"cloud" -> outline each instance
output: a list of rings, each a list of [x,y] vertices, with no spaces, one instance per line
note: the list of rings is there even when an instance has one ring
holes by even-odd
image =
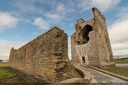
[[[128,49],[128,42],[122,43],[124,42],[122,42],[113,44],[112,45],[114,51],[120,50],[123,50]]]
[[[53,21],[53,20],[57,22],[60,22],[62,18],[63,17],[58,14],[52,13],[46,13],[46,17]]]
[[[25,13],[35,13],[42,14],[43,12],[43,8],[40,8],[42,7],[35,5],[38,4],[38,5],[42,2],[39,0],[30,0],[32,1],[28,0],[18,0],[14,1],[10,4],[13,6],[14,6],[20,10],[20,12]]]
[[[8,60],[9,58],[9,54],[12,47],[15,47],[13,48],[17,49],[22,46],[26,43],[28,42],[13,42],[1,39],[0,40],[0,61],[1,59],[4,60]]]
[[[59,4],[61,5],[58,5],[56,9],[58,9],[56,10],[60,12],[65,11],[65,9],[64,4]]]
[[[110,28],[110,35],[112,39],[112,42],[116,43],[117,42],[126,42],[127,41],[128,43],[128,26],[127,28],[128,24],[128,19],[124,20],[122,20],[113,24]]]
[[[58,22],[57,23],[62,21],[64,18],[65,20],[65,18],[67,11],[65,8],[64,4],[60,3],[62,4],[56,4],[56,6],[54,6],[56,9],[53,8],[50,12],[45,13],[45,15],[50,21],[54,21],[54,23]]]
[[[68,18],[65,17],[69,14],[67,13],[72,13],[74,11],[73,7],[73,5],[74,7],[73,2],[69,1],[68,3],[65,3],[61,1],[60,3],[60,1],[56,1],[56,3],[52,3],[51,6],[52,7],[50,11],[45,13],[46,18],[48,18],[50,22],[51,21],[55,21],[50,23],[57,23],[62,21]]]
[[[115,57],[128,57],[128,50],[118,50],[120,51],[115,51],[114,54]]]
[[[113,53],[115,57],[128,57],[128,32],[127,34],[128,30],[128,14],[127,16],[128,12],[127,10],[124,10],[127,8],[120,8],[119,13],[118,15],[117,13],[118,18],[112,25],[107,28],[109,28],[108,32],[109,30],[109,33],[112,45]]]
[[[126,54],[128,58],[128,32],[127,34],[128,30],[128,26],[127,28],[128,23],[128,19],[124,20],[122,20],[119,22],[114,23],[110,28],[109,31],[111,41],[112,45],[113,52],[114,56],[119,57],[123,57],[124,56],[125,58]]]
[[[33,25],[38,26],[39,26],[39,28],[44,30],[49,29],[50,23],[49,25],[48,21],[39,17],[35,19]]]
[[[69,36],[68,39],[68,56],[70,60],[72,59],[71,56],[71,40]]]
[[[89,10],[94,7],[96,7],[103,12],[107,11],[107,10],[116,6],[120,1],[121,0],[80,0],[80,2],[78,6],[80,9],[81,7],[81,11],[84,11]]]
[[[19,20],[15,17],[10,14],[11,13],[0,12],[0,31],[3,31],[10,28],[15,27]]]
[[[66,17],[68,13],[69,13],[73,12],[74,8],[74,4],[73,1],[67,1],[69,2],[61,1],[56,0],[58,1],[45,0],[47,1],[43,0],[30,0],[32,1],[26,0],[16,0],[18,1],[14,1],[10,4],[14,7],[17,8],[19,13],[22,14],[19,16],[25,17],[21,20],[25,22],[30,22],[31,24],[32,19],[33,19],[37,16],[35,15],[40,16],[43,18],[45,18],[45,22],[47,18],[47,22],[51,24],[57,24],[63,21],[64,19],[65,21],[67,17]],[[40,28],[42,29],[41,25]],[[29,13],[29,17],[28,15]],[[39,27],[39,24],[38,25]]]

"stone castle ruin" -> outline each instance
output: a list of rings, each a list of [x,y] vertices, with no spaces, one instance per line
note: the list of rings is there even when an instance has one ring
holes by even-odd
[[[64,33],[64,31],[57,27],[54,27],[47,32],[41,35],[35,39],[25,45],[17,50],[13,48],[11,49],[9,63],[10,61],[10,67],[14,68],[15,69],[20,71],[21,72],[25,73],[25,74],[34,76],[36,79],[40,79],[41,81],[54,82],[60,81],[66,79],[72,78],[74,76],[70,73],[71,71],[70,64],[68,58],[68,46],[67,42],[68,37],[66,33]]]
[[[72,72],[71,63],[69,62],[68,55],[68,40],[67,42],[68,37],[66,33],[64,33],[64,31],[59,28],[55,26],[48,31],[20,48],[16,50],[17,49],[12,48],[10,52],[9,63],[10,63],[10,67],[23,73],[29,76],[33,76],[36,79],[47,82],[57,82],[62,81],[68,79],[74,78],[75,76]],[[76,28],[76,32],[73,33],[71,37],[71,45],[72,63],[75,64],[79,64],[89,66],[95,66],[99,67],[108,66],[114,65],[113,58],[113,56],[111,46],[107,29],[105,21],[105,19],[98,10],[99,9],[93,8],[92,11],[93,9],[94,18],[91,19],[87,21],[84,21],[81,17],[78,21],[77,19]]]
[[[113,56],[111,46],[107,29],[105,19],[98,10],[97,8],[94,8],[92,9],[94,16],[95,17],[87,21],[84,21],[81,17],[78,21],[77,19],[76,28],[76,32],[73,33],[71,37],[71,46],[72,62],[73,64],[80,63],[82,65],[91,66],[95,66],[100,67],[114,65],[113,58]]]

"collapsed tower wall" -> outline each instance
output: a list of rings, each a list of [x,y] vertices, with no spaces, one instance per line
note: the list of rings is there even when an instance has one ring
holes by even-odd
[[[84,21],[81,17],[78,21],[77,19],[76,28],[76,32],[74,32],[71,36],[71,46],[72,52],[71,50],[72,58],[72,63],[77,64],[75,63],[79,63],[83,65],[94,66],[100,67],[114,65],[113,58],[113,56],[110,42],[108,33],[106,25],[105,19],[98,10],[97,8],[94,8],[92,9],[94,16],[95,17],[87,21]]]
[[[12,48],[10,52],[10,56],[9,60],[10,66],[11,67],[24,73],[29,75],[33,75],[36,78],[41,79],[46,81],[50,81],[55,82],[53,81],[58,81],[73,77],[72,74],[69,74],[70,70],[69,68],[70,66],[68,56],[68,46],[67,41],[68,37],[66,33],[62,30],[57,27],[53,27],[47,32],[41,35],[35,39],[25,45],[17,50],[13,48]]]

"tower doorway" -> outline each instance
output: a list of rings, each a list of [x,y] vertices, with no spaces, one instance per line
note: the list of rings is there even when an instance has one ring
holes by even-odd
[[[85,57],[82,57],[82,62],[85,63]]]

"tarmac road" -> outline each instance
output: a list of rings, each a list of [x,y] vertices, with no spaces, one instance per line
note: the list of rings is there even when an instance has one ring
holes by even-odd
[[[128,63],[123,63],[125,64],[116,64],[116,67],[119,67],[128,68]]]
[[[80,65],[77,65],[78,68],[79,66],[79,68],[87,71],[91,74],[92,78],[93,79],[89,82],[92,83],[113,83],[114,84],[115,83],[120,85],[124,84],[122,85],[128,85],[128,81],[123,80],[119,78],[112,76],[108,74],[103,73],[99,71],[89,68],[84,67]]]

